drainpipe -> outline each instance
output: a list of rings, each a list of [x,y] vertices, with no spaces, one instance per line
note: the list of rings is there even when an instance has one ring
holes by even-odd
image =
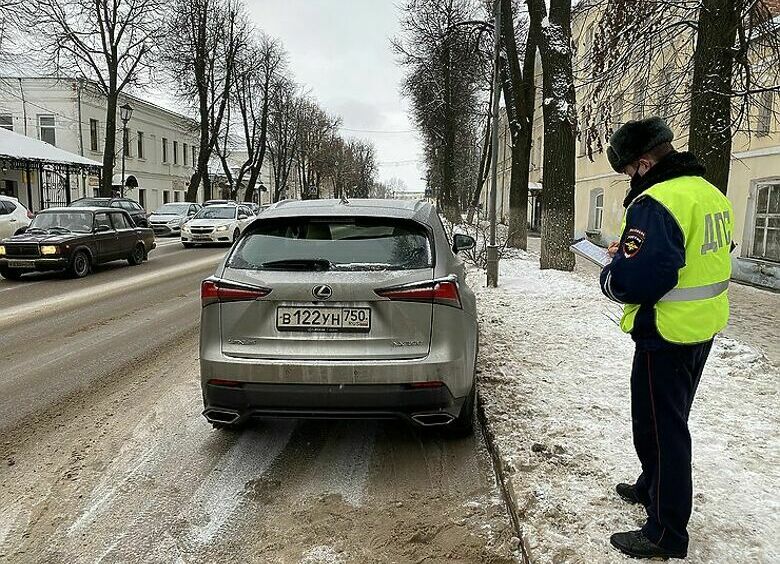
[[[79,133],[79,143],[80,155],[84,158],[83,128],[82,119],[82,111],[81,96],[83,83],[81,79],[78,79],[77,86],[77,109]],[[86,178],[82,175],[78,175],[82,177],[80,182],[83,196],[87,197],[86,188]]]
[[[19,83],[19,87],[21,98],[23,105],[23,115],[24,135],[26,136],[28,135],[27,122],[26,101],[23,86],[23,80],[20,76],[18,79]]]

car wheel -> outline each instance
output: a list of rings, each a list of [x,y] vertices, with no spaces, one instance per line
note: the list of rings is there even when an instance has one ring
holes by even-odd
[[[140,265],[143,261],[145,257],[145,249],[143,244],[137,243],[133,250],[132,254],[128,258],[127,260],[130,266]]]
[[[0,276],[6,279],[11,280],[20,280],[23,272],[18,270],[9,268],[0,268]]]
[[[472,435],[474,430],[474,414],[476,402],[476,384],[475,382],[464,403],[458,416],[454,421],[445,427],[445,432],[447,436],[454,438],[464,438]]]
[[[77,251],[72,257],[67,271],[70,276],[76,278],[83,278],[89,274],[91,267],[91,263],[89,255],[84,251]]]

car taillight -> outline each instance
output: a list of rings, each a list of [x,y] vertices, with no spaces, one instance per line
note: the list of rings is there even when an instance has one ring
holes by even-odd
[[[241,285],[213,279],[206,279],[201,284],[201,303],[203,307],[216,302],[250,301],[267,296],[272,292],[267,288]]]
[[[461,302],[457,283],[453,280],[436,280],[428,282],[387,288],[376,290],[375,293],[381,297],[396,301],[426,302],[456,307],[461,309]]]

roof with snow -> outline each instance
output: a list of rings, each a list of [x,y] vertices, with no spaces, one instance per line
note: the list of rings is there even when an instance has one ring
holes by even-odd
[[[31,161],[44,164],[52,164],[73,165],[85,167],[100,167],[101,163],[56,147],[48,143],[4,129],[0,127],[0,160],[23,161]]]

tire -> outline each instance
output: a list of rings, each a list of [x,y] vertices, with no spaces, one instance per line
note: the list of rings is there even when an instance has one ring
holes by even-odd
[[[68,276],[75,278],[82,278],[88,275],[91,269],[91,261],[89,255],[85,250],[74,252],[67,270]]]
[[[187,242],[182,242],[183,247],[186,248],[193,248],[195,244]]]
[[[473,435],[474,429],[474,414],[476,402],[476,384],[475,382],[465,401],[457,418],[451,423],[445,427],[444,431],[447,437],[452,438],[464,438]]]
[[[127,259],[129,266],[135,266],[139,265],[145,260],[145,246],[141,243],[137,243],[133,250],[131,254]]]
[[[22,275],[22,271],[15,269],[4,267],[6,268],[0,268],[0,276],[6,279],[15,281],[20,280]]]

